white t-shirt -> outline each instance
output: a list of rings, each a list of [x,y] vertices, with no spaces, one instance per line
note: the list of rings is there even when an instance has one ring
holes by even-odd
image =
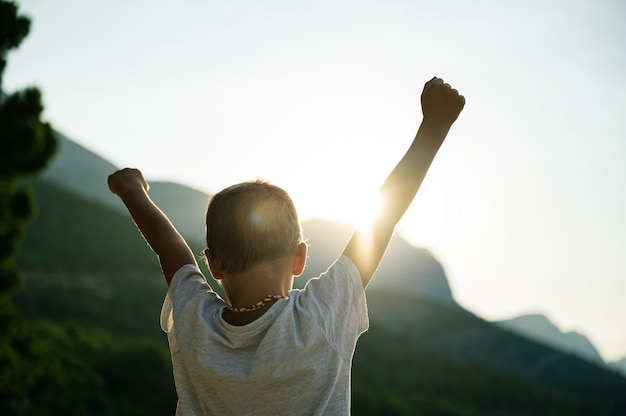
[[[369,326],[364,291],[358,270],[348,257],[340,257],[322,276],[310,280],[304,289],[290,291],[288,300],[280,299],[263,315],[252,323],[242,326],[229,325],[221,316],[227,305],[209,286],[198,268],[192,264],[184,266],[173,276],[161,313],[161,326],[168,335],[178,398],[177,415],[348,415],[350,411],[350,376],[352,359],[358,338]]]

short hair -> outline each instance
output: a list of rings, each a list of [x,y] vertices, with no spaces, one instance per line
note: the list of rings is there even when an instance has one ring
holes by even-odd
[[[276,259],[297,253],[299,244],[303,242],[302,230],[294,204],[288,193],[281,188],[262,180],[257,180],[240,183],[226,188],[213,196],[209,202],[206,214],[206,242],[209,254],[220,260],[222,270],[226,273],[238,273],[246,270],[259,261]]]

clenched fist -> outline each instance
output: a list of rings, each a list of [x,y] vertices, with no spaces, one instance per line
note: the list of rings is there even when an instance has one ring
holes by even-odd
[[[119,170],[108,177],[108,184],[110,191],[121,197],[126,194],[139,191],[144,192],[148,192],[149,186],[142,174],[138,169],[126,168],[125,169]]]
[[[425,123],[445,129],[449,129],[459,115],[465,104],[465,98],[456,90],[439,78],[435,77],[425,84],[421,97],[422,110]]]

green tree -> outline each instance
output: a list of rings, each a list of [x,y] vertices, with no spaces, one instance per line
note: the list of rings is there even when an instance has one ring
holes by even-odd
[[[41,171],[52,157],[57,145],[51,126],[41,120],[42,106],[40,93],[37,88],[32,87],[7,95],[1,92],[0,99],[0,334],[6,335],[14,318],[10,298],[19,285],[20,275],[15,263],[18,246],[26,221],[33,216],[35,209],[30,191],[18,185],[18,180]],[[8,1],[0,1],[0,91],[3,72],[6,66],[8,52],[19,45],[29,31],[30,23],[29,19],[18,14],[17,5]]]
[[[31,189],[20,185],[24,179],[41,171],[51,159],[57,147],[55,135],[50,125],[41,120],[42,108],[40,90],[32,87],[6,95],[2,90],[2,75],[6,65],[9,51],[17,47],[29,32],[30,20],[18,14],[18,8],[13,2],[0,0],[0,415],[33,415],[79,414],[100,415],[138,414],[173,414],[176,398],[167,351],[151,340],[119,339],[101,331],[43,321],[33,322],[23,320],[13,306],[12,296],[19,287],[21,278],[15,261],[26,223],[34,216],[35,206]]]
[[[24,16],[19,15],[17,6],[12,2],[0,0],[0,402],[6,403],[14,386],[9,386],[18,355],[12,341],[18,330],[18,320],[11,301],[11,296],[19,286],[20,275],[15,262],[18,247],[26,221],[33,216],[35,209],[30,191],[18,185],[18,181],[41,170],[52,157],[57,145],[52,129],[49,124],[41,121],[42,106],[40,92],[35,88],[30,88],[7,95],[2,90],[2,81],[9,51],[17,47],[29,32],[30,20]]]
[[[24,16],[17,15],[17,7],[14,3],[6,1],[0,1],[0,86],[2,83],[2,76],[6,67],[6,62],[8,51],[17,47],[29,32],[30,26],[30,20]]]

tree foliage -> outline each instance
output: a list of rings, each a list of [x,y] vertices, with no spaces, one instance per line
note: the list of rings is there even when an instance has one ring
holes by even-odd
[[[12,318],[10,296],[19,285],[19,273],[16,268],[14,260],[25,222],[34,215],[34,206],[29,190],[17,186],[17,181],[23,177],[37,173],[45,166],[52,157],[56,148],[56,141],[50,125],[41,120],[42,107],[40,91],[32,87],[8,95],[0,94],[0,326],[0,331],[6,333]],[[10,50],[17,47],[28,33],[30,26],[29,19],[18,14],[17,6],[12,2],[0,1],[0,83],[5,68],[7,55]]]
[[[56,141],[51,126],[40,119],[43,108],[41,101],[41,95],[38,89],[33,86],[13,93],[3,99],[0,105],[0,120],[2,143],[2,153],[0,153],[0,177],[6,180],[31,175],[38,172],[46,166],[56,149]]]
[[[2,396],[0,400],[0,415],[56,415],[65,414],[88,415],[170,415],[174,413],[176,402],[176,395],[171,374],[171,367],[168,352],[151,341],[140,339],[113,337],[99,330],[83,328],[71,325],[59,325],[47,322],[37,322],[22,326],[11,336],[9,361],[11,371],[2,373]]]
[[[24,16],[18,15],[18,8],[13,2],[1,0],[0,3],[0,86],[6,65],[6,54],[12,49],[17,47],[27,35],[30,29],[30,20]]]

